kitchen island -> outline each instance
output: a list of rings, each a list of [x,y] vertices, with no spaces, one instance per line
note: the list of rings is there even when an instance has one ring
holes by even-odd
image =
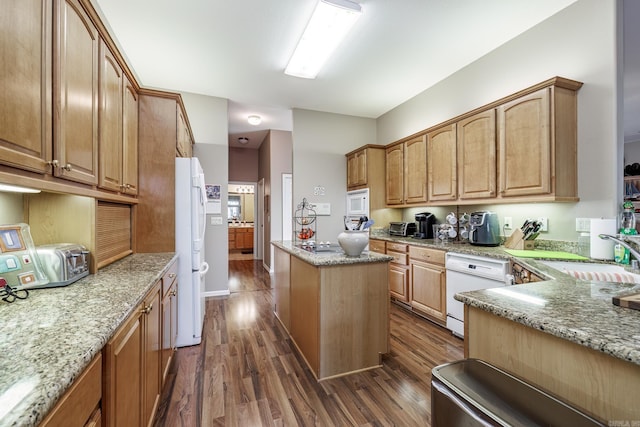
[[[613,293],[640,292],[638,284],[610,283],[575,279],[534,260],[527,260],[528,265],[550,276],[554,280],[458,294],[455,298],[465,303],[465,356],[484,360],[550,392],[576,407],[612,425],[640,425],[640,311],[614,306],[611,301]]]
[[[160,280],[177,257],[174,253],[157,253],[153,254],[133,254],[102,269],[97,273],[65,287],[31,290],[28,298],[10,303],[0,302],[0,319],[5,326],[0,337],[0,347],[3,356],[0,360],[0,393],[3,397],[2,409],[0,409],[0,426],[25,426],[30,427],[38,425],[62,397],[78,380],[83,371],[99,357],[103,349],[123,323],[141,303],[149,290]],[[97,363],[98,381],[103,371]],[[97,389],[98,400],[102,392]]]
[[[389,352],[389,311],[388,266],[391,256],[365,251],[358,257],[348,257],[341,250],[317,253],[298,248],[290,241],[272,243],[275,249],[275,275],[274,279],[275,301],[274,313],[291,337],[294,344],[317,380],[341,376],[381,366],[381,354]]]

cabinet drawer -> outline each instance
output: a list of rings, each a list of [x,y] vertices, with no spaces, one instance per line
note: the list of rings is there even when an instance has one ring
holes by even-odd
[[[434,264],[444,265],[445,259],[445,251],[434,249],[413,246],[409,246],[409,254],[411,259],[413,259]]]
[[[408,265],[408,254],[394,251],[387,250],[387,255],[395,257],[394,258],[394,259],[389,262],[391,263],[405,266]]]
[[[93,415],[100,402],[102,395],[102,356],[99,352],[98,354],[86,369],[63,396],[58,403],[43,421],[40,427],[49,427],[79,425],[85,425]]]
[[[174,262],[163,276],[162,281],[162,296],[166,295],[171,286],[176,279],[177,275],[177,262]]]
[[[369,250],[375,252],[383,254],[385,254],[385,242],[381,240],[378,240],[370,239],[369,244]]]
[[[389,250],[397,252],[402,252],[406,254],[408,245],[407,244],[397,243],[387,242],[386,245],[387,250]]]

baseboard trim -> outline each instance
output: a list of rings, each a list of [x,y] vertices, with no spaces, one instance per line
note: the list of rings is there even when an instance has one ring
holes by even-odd
[[[204,294],[205,298],[208,297],[230,296],[230,291],[227,289],[225,290],[213,291],[205,292]]]

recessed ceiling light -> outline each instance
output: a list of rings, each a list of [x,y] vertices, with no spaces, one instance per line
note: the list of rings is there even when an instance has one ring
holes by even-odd
[[[248,123],[252,125],[259,125],[261,122],[261,117],[257,115],[252,115],[248,116]]]
[[[245,137],[239,137],[238,140],[239,143],[242,144],[247,144],[249,142],[249,138]]]

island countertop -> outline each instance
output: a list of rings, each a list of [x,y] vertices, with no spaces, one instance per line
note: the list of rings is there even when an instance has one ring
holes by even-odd
[[[5,326],[0,338],[1,359],[0,394],[3,398],[0,414],[0,426],[36,426],[53,407],[59,399],[110,339],[121,324],[132,312],[177,256],[173,253],[158,253],[154,254],[133,254],[106,267],[66,287],[31,290],[28,298],[10,303],[0,302],[0,319]]]
[[[394,259],[392,256],[369,251],[363,251],[361,255],[357,257],[352,257],[348,256],[340,249],[333,252],[326,252],[314,253],[301,248],[297,246],[291,241],[272,241],[271,244],[298,258],[299,258],[314,266],[324,266],[354,264],[388,262]]]

